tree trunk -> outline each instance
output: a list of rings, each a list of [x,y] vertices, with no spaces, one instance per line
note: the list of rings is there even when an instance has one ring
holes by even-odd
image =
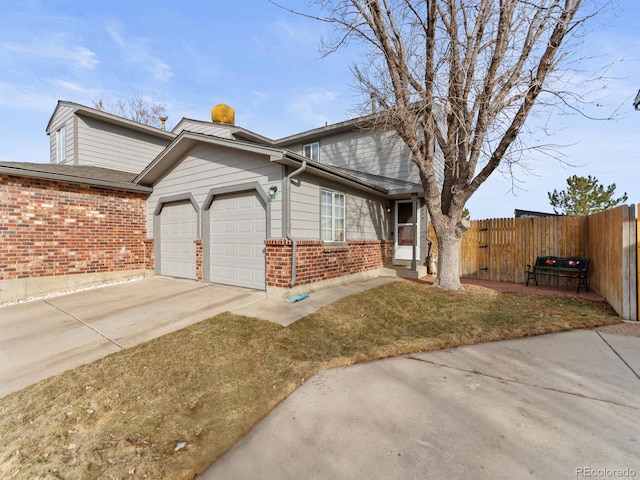
[[[446,231],[437,235],[438,245],[438,262],[437,279],[433,286],[446,290],[459,290],[462,288],[459,275],[460,267],[460,259],[461,237],[458,233],[456,227],[448,227]]]

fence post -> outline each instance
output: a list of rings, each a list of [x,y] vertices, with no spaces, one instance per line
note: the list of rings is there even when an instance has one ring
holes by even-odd
[[[623,248],[622,252],[623,258],[623,309],[622,318],[633,320],[638,320],[638,282],[637,273],[638,269],[637,262],[637,224],[635,210],[635,204],[625,208],[625,214],[623,218],[622,232]]]

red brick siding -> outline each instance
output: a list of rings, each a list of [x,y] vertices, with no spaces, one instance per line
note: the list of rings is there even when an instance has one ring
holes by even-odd
[[[153,242],[146,239],[145,194],[112,190],[103,188],[1,174],[0,179],[0,280],[86,273],[99,273],[150,268],[153,264]]]
[[[359,241],[349,241],[344,245],[329,246],[318,240],[299,240],[297,244],[297,254],[296,285],[302,285],[366,271],[378,269],[392,261],[392,241],[365,240]],[[266,247],[266,267],[267,285],[273,287],[288,288],[291,277],[292,242],[285,239],[269,239],[265,241]]]
[[[154,270],[154,239],[150,238],[146,238],[143,240],[144,248],[144,257],[145,261],[144,268],[148,270]]]
[[[203,238],[199,238],[194,240],[196,251],[196,281],[201,282],[203,281]]]

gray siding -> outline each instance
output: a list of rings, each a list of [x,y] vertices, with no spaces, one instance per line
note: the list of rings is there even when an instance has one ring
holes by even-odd
[[[280,191],[283,172],[281,166],[270,162],[266,157],[259,155],[237,150],[203,144],[195,147],[185,158],[154,185],[154,190],[147,202],[147,230],[149,237],[153,231],[153,213],[160,199],[188,193],[192,194],[198,206],[202,209],[207,196],[212,188],[216,188],[258,182],[266,193],[271,185],[276,185]],[[282,228],[282,195],[278,194],[271,204],[271,236],[281,238]]]
[[[74,146],[76,138],[76,134],[74,126],[74,108],[70,106],[62,105],[57,109],[55,117],[51,121],[49,134],[50,138],[50,163],[58,163],[57,154],[57,131],[64,126],[66,129],[66,161],[62,164],[74,164],[75,158]]]
[[[411,153],[394,131],[379,132],[364,130],[352,130],[319,139],[319,161],[324,164],[353,170],[419,184],[420,180],[418,169],[411,159]],[[441,186],[443,182],[444,164],[439,147],[435,157],[441,160],[436,163],[435,173],[438,182]],[[303,145],[314,142],[306,142],[287,146],[292,151],[303,154]]]
[[[197,121],[192,121],[188,119],[183,119],[172,131],[177,134],[178,134],[185,130],[190,132],[199,133],[216,136],[224,138],[232,139],[234,138],[231,131],[234,126]]]
[[[92,118],[77,116],[78,138],[78,158],[77,165],[89,165],[136,173],[141,171],[169,144],[169,140],[129,129]]]
[[[360,130],[354,130],[326,137],[319,140],[319,161],[325,164],[364,172],[377,175],[418,183],[419,179],[417,166],[411,161],[410,153],[394,132],[375,132]],[[302,153],[303,144],[288,147],[293,151]]]
[[[346,240],[380,240],[389,238],[389,217],[386,212],[387,200],[367,193],[306,174],[298,177],[299,182],[292,183],[291,190],[291,231],[293,236],[300,239],[320,239],[320,191],[324,188],[345,193],[346,197]]]

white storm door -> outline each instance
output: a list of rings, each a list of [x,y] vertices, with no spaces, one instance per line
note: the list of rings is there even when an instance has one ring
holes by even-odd
[[[414,227],[413,203],[410,199],[409,201],[397,201],[395,204],[394,259],[404,261],[411,261],[413,257],[414,238],[420,238],[414,235],[414,228],[419,229],[419,216]],[[416,244],[416,252],[419,252],[419,244]]]

